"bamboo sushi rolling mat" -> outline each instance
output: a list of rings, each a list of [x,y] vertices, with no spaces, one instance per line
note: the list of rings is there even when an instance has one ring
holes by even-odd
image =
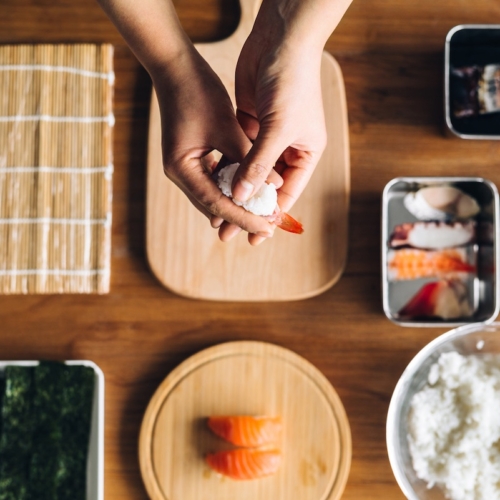
[[[110,268],[112,173],[112,129],[114,122],[112,111],[113,74],[113,47],[107,44],[43,45],[0,45],[0,293],[105,293],[109,292]]]

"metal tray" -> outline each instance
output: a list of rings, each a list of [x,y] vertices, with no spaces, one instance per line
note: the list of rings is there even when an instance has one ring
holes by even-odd
[[[446,36],[445,47],[444,86],[444,107],[446,127],[449,134],[464,139],[500,140],[500,113],[460,118],[453,117],[451,113],[450,80],[451,67],[489,64],[500,64],[500,24],[479,24],[475,25],[458,25],[451,29]]]
[[[87,483],[86,500],[104,500],[104,375],[102,371],[94,362],[86,360],[72,360],[64,362],[68,365],[85,366],[92,368],[95,374],[94,396],[93,400],[87,468]],[[7,366],[21,366],[30,367],[39,365],[39,361],[31,360],[18,361],[0,361],[0,377],[3,377],[3,372]]]
[[[496,186],[486,179],[473,177],[402,177],[391,180],[386,186],[383,193],[382,208],[382,285],[384,312],[390,320],[402,326],[434,327],[441,326],[455,326],[478,322],[492,322],[498,314],[500,306],[499,231],[499,196]],[[491,261],[491,265],[486,266],[491,272],[479,274],[470,278],[469,286],[470,298],[474,313],[469,321],[425,320],[420,319],[410,320],[398,318],[398,312],[424,284],[434,280],[430,279],[421,279],[408,281],[390,282],[388,278],[387,264],[388,244],[389,237],[395,226],[407,222],[414,222],[418,220],[404,206],[403,199],[406,194],[422,186],[436,185],[437,184],[451,184],[476,198],[482,209],[490,205],[493,230],[493,245],[474,244],[471,258],[481,262]]]

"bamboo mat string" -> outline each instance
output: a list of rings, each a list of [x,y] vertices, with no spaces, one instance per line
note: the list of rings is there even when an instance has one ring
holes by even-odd
[[[114,76],[112,66],[113,50],[111,46],[86,44],[62,45],[32,45],[0,46],[0,293],[105,293],[109,292],[111,229],[110,225],[112,166],[112,97]]]

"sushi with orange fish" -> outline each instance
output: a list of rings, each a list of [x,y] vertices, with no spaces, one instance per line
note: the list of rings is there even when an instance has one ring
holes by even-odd
[[[212,470],[218,473],[236,480],[249,480],[261,478],[275,473],[279,468],[281,461],[281,454],[279,450],[275,449],[259,449],[239,448],[234,450],[222,451],[206,455],[206,461]]]
[[[211,416],[207,422],[208,426],[216,435],[229,442],[237,446],[248,447],[256,447],[271,443],[276,443],[282,430],[282,422],[280,417],[256,416]]]
[[[432,251],[413,249],[406,249],[392,250],[388,252],[388,275],[390,280],[405,280],[429,277],[452,277],[474,272],[477,268],[467,261],[467,248],[455,248]]]

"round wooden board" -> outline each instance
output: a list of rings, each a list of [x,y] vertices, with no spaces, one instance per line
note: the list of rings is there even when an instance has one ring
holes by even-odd
[[[179,366],[163,381],[150,402],[145,414],[140,433],[139,456],[142,476],[151,500],[289,500],[293,498],[304,500],[335,500],[341,497],[349,472],[351,457],[351,439],[348,421],[341,401],[329,382],[313,365],[289,350],[270,344],[259,342],[231,342],[207,349],[189,358]],[[213,435],[206,426],[206,418],[211,415],[281,415],[285,425],[280,445],[284,458],[279,470],[274,476],[252,481],[235,481],[216,474],[204,462],[205,453],[232,448],[229,444]]]

